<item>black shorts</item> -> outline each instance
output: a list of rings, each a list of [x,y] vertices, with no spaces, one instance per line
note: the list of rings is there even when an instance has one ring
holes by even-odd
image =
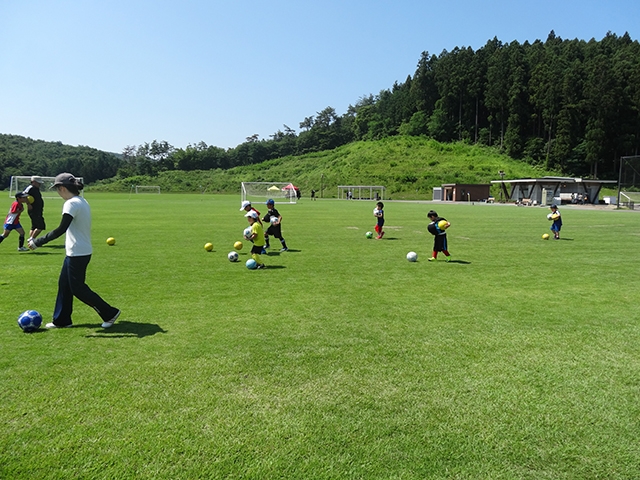
[[[433,251],[448,251],[447,244],[446,234],[444,235],[436,235],[434,239],[434,244]]]
[[[41,215],[33,214],[33,216],[30,212],[29,214],[31,221],[31,229],[33,230],[37,229],[41,230],[45,230],[46,228],[45,222],[43,216]]]
[[[270,225],[267,229],[266,234],[274,237],[280,239],[282,238],[281,231],[281,227],[280,223],[275,225]]]
[[[259,246],[253,245],[250,253],[253,254],[261,254],[263,249],[264,249],[264,246]]]

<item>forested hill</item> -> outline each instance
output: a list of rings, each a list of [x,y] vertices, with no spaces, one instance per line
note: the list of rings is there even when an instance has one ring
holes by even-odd
[[[0,188],[8,188],[11,176],[16,175],[31,175],[54,176],[62,172],[71,172],[75,175],[83,177],[86,183],[91,183],[98,180],[115,176],[121,165],[121,159],[116,155],[85,146],[74,147],[57,142],[50,142],[13,135],[0,134]]]
[[[503,170],[506,179],[560,174],[556,171],[547,171],[501,154],[497,148],[478,145],[469,145],[463,142],[443,143],[425,137],[405,136],[395,136],[380,140],[355,142],[330,150],[280,158],[252,165],[234,167],[229,169],[195,170],[166,170],[154,175],[144,175],[104,180],[90,187],[90,191],[130,192],[131,185],[159,185],[163,192],[224,193],[240,193],[240,183],[244,181],[259,182],[292,182],[301,189],[304,197],[308,197],[312,188],[320,194],[322,188],[324,197],[336,197],[338,185],[384,185],[387,189],[387,195],[395,199],[432,199],[432,187],[448,183],[486,184],[500,178],[499,172]],[[498,186],[494,186],[494,195],[499,195]]]
[[[299,122],[299,131],[287,126],[266,138],[253,134],[235,148],[224,149],[201,142],[178,148],[161,141],[123,147],[122,158],[86,147],[70,147],[57,143],[37,141],[9,135],[0,135],[0,186],[7,186],[10,175],[51,175],[64,170],[69,170],[91,182],[118,174],[119,179],[142,174],[152,176],[173,170],[188,171],[218,169],[257,164],[279,158],[333,150],[353,142],[379,140],[400,135],[430,138],[444,143],[460,141],[470,144],[492,146],[523,163],[571,175],[616,180],[620,156],[640,154],[640,44],[626,34],[619,36],[609,33],[601,40],[563,40],[552,32],[545,41],[503,43],[495,37],[477,50],[467,47],[457,47],[436,55],[423,52],[412,75],[377,94],[360,98],[341,115],[329,106]]]

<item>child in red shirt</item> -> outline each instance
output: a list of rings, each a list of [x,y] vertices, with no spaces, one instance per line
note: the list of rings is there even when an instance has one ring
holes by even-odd
[[[20,223],[20,215],[24,210],[23,204],[27,202],[27,194],[20,192],[15,195],[16,200],[12,204],[4,223],[4,229],[3,233],[0,237],[0,244],[9,235],[12,230],[16,230],[19,235],[19,244],[18,251],[28,251],[28,248],[24,247],[25,237],[25,232]]]

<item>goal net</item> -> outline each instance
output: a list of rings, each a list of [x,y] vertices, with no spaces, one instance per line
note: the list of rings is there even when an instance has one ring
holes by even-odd
[[[338,188],[338,199],[359,200],[383,200],[386,188],[383,186],[357,185],[340,185]]]
[[[256,200],[265,201],[268,199],[279,199],[282,201],[294,204],[298,201],[299,189],[290,182],[241,182],[241,191],[242,201],[248,200],[249,201]]]
[[[16,193],[24,191],[30,184],[31,180],[31,176],[12,176],[10,182],[9,197],[14,197]],[[43,198],[58,198],[56,191],[52,189],[53,184],[55,180],[55,177],[40,176],[44,183],[41,185],[40,190]],[[83,177],[75,177],[79,180],[84,184]],[[81,190],[79,195],[83,196],[83,190]]]
[[[151,186],[135,185],[135,193],[138,194],[160,194],[161,192],[160,186]]]
[[[623,156],[620,160],[620,167],[618,183],[618,207],[627,207],[631,209],[640,208],[640,156]]]

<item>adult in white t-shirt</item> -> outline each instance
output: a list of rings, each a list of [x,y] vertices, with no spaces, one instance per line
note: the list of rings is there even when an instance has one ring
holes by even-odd
[[[63,173],[56,176],[53,187],[65,201],[62,212],[62,219],[60,225],[54,230],[42,237],[29,240],[29,247],[33,250],[57,238],[66,233],[65,242],[66,256],[59,276],[57,297],[53,317],[53,322],[47,324],[46,328],[57,328],[68,327],[72,326],[73,297],[77,298],[94,309],[103,320],[102,327],[107,328],[112,326],[120,314],[120,310],[110,305],[105,301],[85,283],[86,271],[92,255],[91,234],[91,212],[89,204],[79,193],[83,188],[83,184],[72,175],[68,173]]]

